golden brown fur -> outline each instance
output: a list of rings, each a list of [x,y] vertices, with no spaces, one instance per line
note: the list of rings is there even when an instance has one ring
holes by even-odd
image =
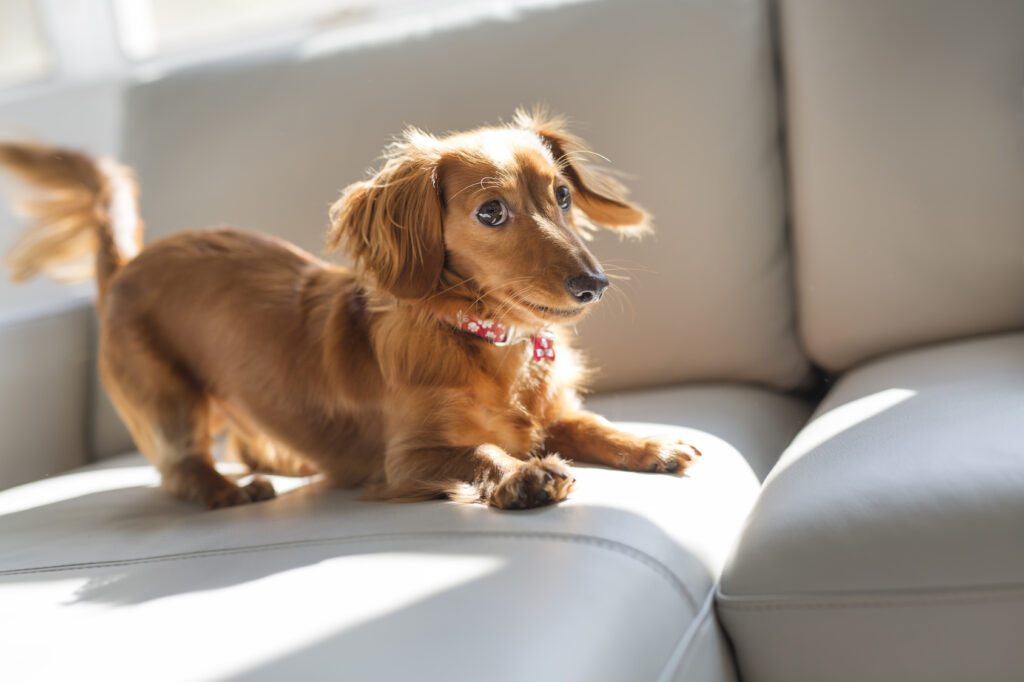
[[[180,233],[130,255],[141,242],[141,222],[112,207],[135,189],[125,169],[69,151],[17,144],[0,145],[0,162],[51,196],[29,207],[38,221],[9,258],[15,278],[51,271],[95,251],[100,327],[99,366],[104,385],[138,445],[160,471],[166,489],[214,508],[273,497],[273,487],[262,477],[242,489],[215,471],[210,453],[212,431],[227,426],[232,450],[255,470],[298,475],[321,472],[337,486],[366,486],[381,499],[421,499],[442,496],[504,508],[532,507],[565,499],[574,484],[566,459],[633,470],[682,472],[698,452],[681,442],[637,438],[582,410],[575,391],[583,371],[561,324],[578,320],[603,290],[569,291],[569,277],[604,277],[584,241],[591,223],[618,230],[646,230],[647,214],[626,200],[623,187],[592,166],[587,150],[556,117],[519,113],[513,124],[436,138],[412,129],[389,150],[384,167],[371,179],[350,185],[332,209],[328,243],[347,249],[356,267],[332,266],[273,237],[227,229]],[[460,312],[513,325],[527,340],[501,347],[452,327]],[[544,326],[553,326],[557,336],[555,361],[533,361],[528,336]],[[483,225],[477,211],[495,200],[507,209],[507,222],[498,228]],[[571,196],[572,209],[560,207],[556,194],[564,184]]]

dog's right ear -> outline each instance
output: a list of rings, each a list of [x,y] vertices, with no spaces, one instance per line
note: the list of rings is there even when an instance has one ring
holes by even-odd
[[[438,163],[434,155],[417,152],[412,135],[407,135],[406,141],[394,146],[384,167],[370,180],[354,183],[344,190],[343,195],[330,209],[331,225],[327,237],[329,247],[347,249],[360,271],[371,276],[381,288],[401,299],[421,299],[436,291],[441,277],[445,256],[442,225],[443,208],[438,181]]]
[[[542,106],[532,111],[518,109],[515,114],[514,126],[535,132],[550,149],[555,161],[567,176],[575,189],[574,204],[592,223],[616,230],[621,234],[642,235],[650,231],[650,216],[645,210],[628,200],[626,187],[591,161],[591,156],[603,158],[589,150],[584,141],[570,133],[566,119],[548,113]]]

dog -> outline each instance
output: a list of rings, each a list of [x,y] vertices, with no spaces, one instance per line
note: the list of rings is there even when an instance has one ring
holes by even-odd
[[[329,247],[346,250],[354,266],[339,268],[271,236],[224,228],[182,232],[142,248],[143,228],[133,173],[115,161],[40,145],[0,143],[0,164],[44,194],[22,208],[36,220],[12,250],[7,261],[15,281],[43,273],[59,278],[96,277],[99,330],[98,365],[102,381],[136,444],[161,473],[162,485],[170,494],[216,508],[271,499],[275,489],[260,473],[321,474],[335,487],[365,487],[372,499],[415,500],[443,498],[507,509],[532,508],[565,500],[576,483],[568,462],[590,463],[633,471],[682,474],[701,454],[692,446],[673,438],[642,438],[619,431],[606,420],[582,409],[578,393],[585,369],[565,327],[580,320],[602,297],[610,282],[585,242],[595,226],[637,235],[649,230],[649,214],[627,199],[625,187],[594,163],[594,156],[559,116],[519,110],[511,123],[438,137],[411,128],[385,152],[383,167],[370,178],[348,186],[330,210]],[[226,428],[230,450],[258,474],[244,487],[217,472],[211,453],[213,437]]]

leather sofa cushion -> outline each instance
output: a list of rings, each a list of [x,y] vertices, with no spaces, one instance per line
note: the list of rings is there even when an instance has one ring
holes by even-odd
[[[80,466],[88,461],[89,397],[94,388],[91,383],[92,349],[89,332],[92,308],[80,299],[48,305],[31,312],[12,312],[0,317],[0,490]]]
[[[838,371],[885,352],[923,343],[1024,328],[1024,101],[1022,97],[1024,3],[1001,0],[967,2],[922,0],[834,2],[783,0],[781,10],[792,183],[794,232],[801,331],[809,354],[824,367]]]
[[[596,394],[586,399],[587,408],[614,421],[685,425],[719,437],[741,454],[759,481],[763,481],[795,434],[792,426],[804,424],[810,416],[811,406],[806,402],[772,391],[749,386],[722,384],[678,386]]]
[[[959,342],[903,354],[863,366],[844,375],[771,472],[722,576],[717,608],[737,650],[743,678],[752,682],[807,679],[1019,680],[1024,660],[1019,638],[1024,626],[1024,449],[1024,334],[1017,333]]]
[[[783,397],[777,405],[765,400],[763,418],[724,425],[716,432],[670,425],[632,424],[642,434],[678,430],[706,453],[688,476],[680,478],[577,467],[578,488],[566,504],[517,514],[449,503],[388,504],[357,501],[356,491],[329,490],[303,480],[274,479],[284,494],[268,503],[212,512],[170,498],[156,488],[156,472],[139,455],[120,458],[0,493],[0,597],[6,673],[20,679],[24,670],[44,678],[61,678],[85,669],[102,669],[106,679],[304,679],[310,677],[391,680],[560,679],[593,682],[631,680],[736,680],[730,657],[712,610],[713,585],[730,545],[758,491],[758,480],[732,442],[750,442],[763,448],[789,440],[805,419],[806,409]],[[53,655],[53,641],[61,641],[60,655]]]

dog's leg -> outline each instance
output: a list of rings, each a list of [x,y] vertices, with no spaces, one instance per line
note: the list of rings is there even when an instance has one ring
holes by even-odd
[[[163,487],[178,498],[196,500],[211,509],[270,499],[275,495],[272,483],[258,476],[246,487],[240,487],[217,472],[210,454],[210,416],[207,398],[173,367],[139,344],[133,344],[129,350],[124,347],[128,342],[122,341],[116,352],[101,341],[100,358],[101,375],[111,399],[140,449],[161,473]]]
[[[632,471],[683,473],[701,454],[696,448],[678,439],[667,438],[643,438],[617,430],[603,418],[585,411],[576,411],[568,414],[548,427],[545,448],[547,452],[556,452],[572,461],[605,465],[614,468]]]
[[[225,454],[230,459],[234,459],[244,464],[251,472],[273,474],[294,477],[307,477],[316,475],[319,471],[307,461],[282,446],[259,434],[245,435],[232,428],[227,435]]]
[[[445,497],[462,502],[482,502],[501,509],[525,509],[556,503],[567,497],[575,481],[566,463],[556,456],[519,460],[495,445],[484,444],[476,447],[447,448],[443,447],[394,450],[388,453],[385,462],[387,482],[371,492],[372,497],[392,499],[427,499]]]

